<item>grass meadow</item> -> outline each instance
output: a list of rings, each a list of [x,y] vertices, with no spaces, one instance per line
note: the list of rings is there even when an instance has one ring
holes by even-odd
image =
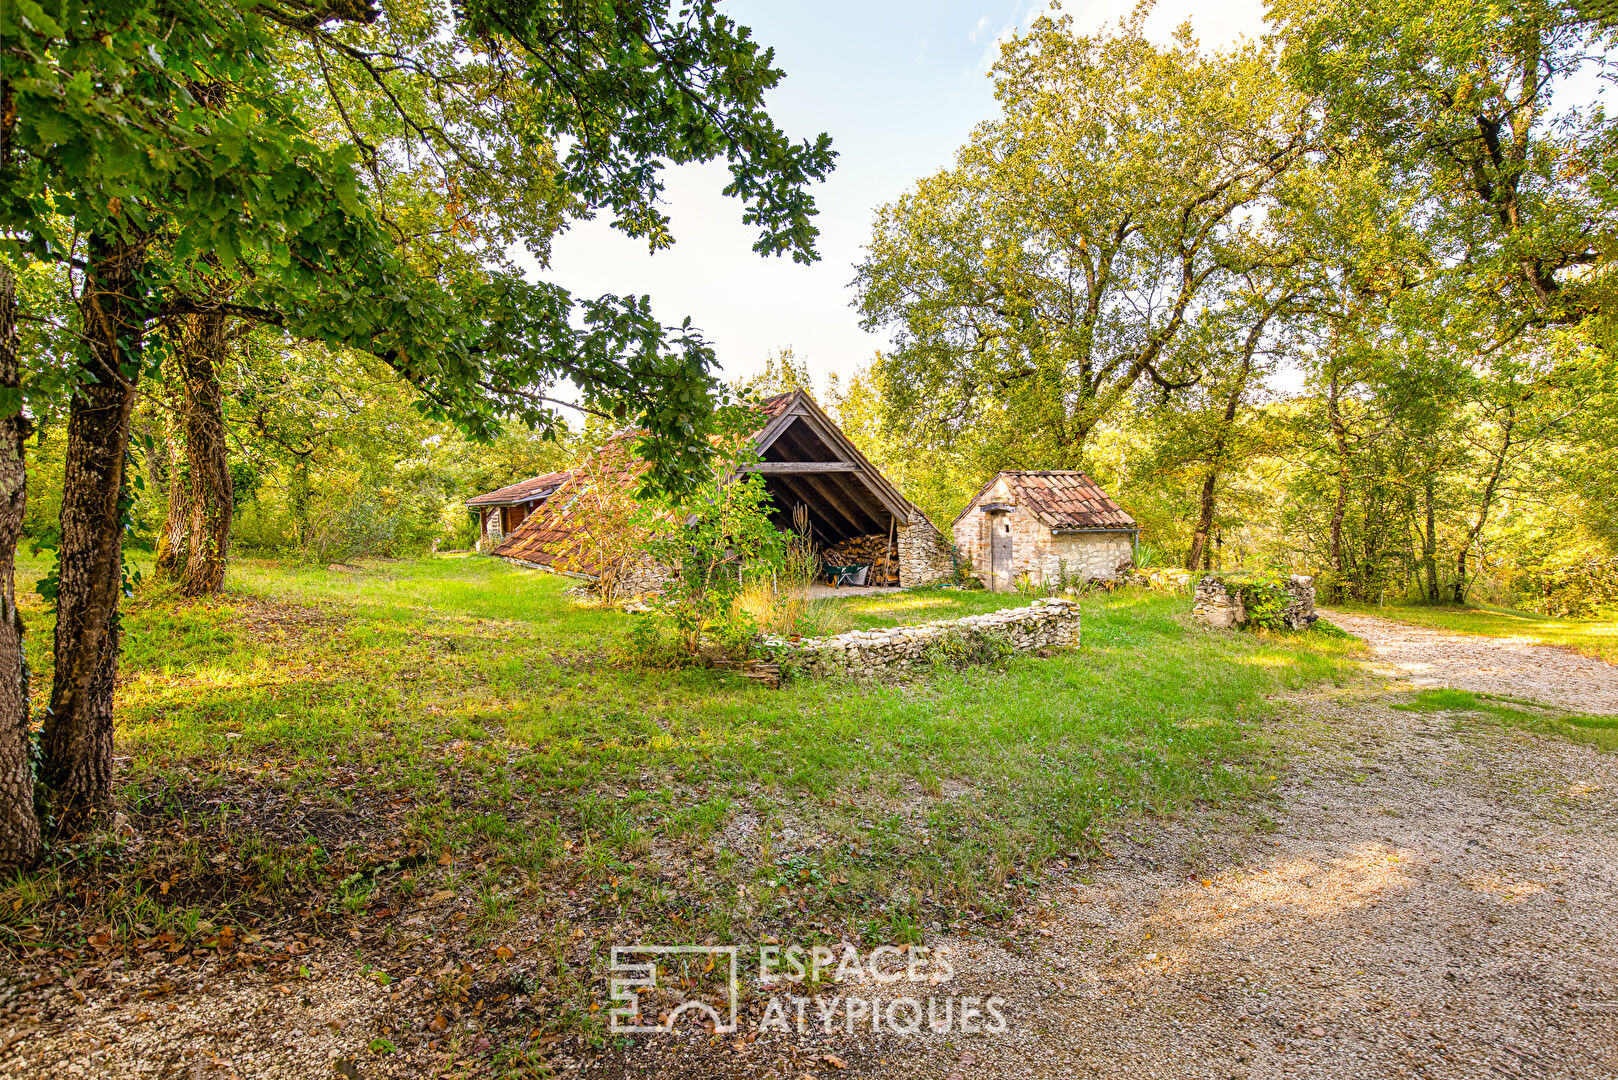
[[[147,585],[125,608],[125,650],[117,701],[117,814],[99,834],[57,847],[44,867],[0,884],[0,933],[15,951],[160,939],[173,949],[275,934],[349,938],[379,973],[442,970],[447,1002],[494,999],[483,963],[528,948],[538,959],[520,976],[548,1031],[594,1030],[583,988],[613,941],[918,940],[932,930],[992,926],[1025,902],[1048,865],[1102,858],[1108,836],[1134,822],[1209,805],[1250,808],[1256,828],[1277,766],[1258,728],[1277,695],[1344,677],[1356,642],[1324,626],[1303,636],[1211,633],[1191,627],[1184,598],[1128,590],[1085,598],[1082,649],[877,684],[797,680],[776,691],[714,670],[637,668],[624,649],[632,616],[578,602],[565,579],[465,555],[334,568],[241,558],[222,597],[194,604]],[[838,601],[855,627],[921,621],[1018,604],[1020,598],[939,589]],[[50,672],[50,615],[29,590],[45,565],[34,559],[18,568],[36,693],[42,706]]]

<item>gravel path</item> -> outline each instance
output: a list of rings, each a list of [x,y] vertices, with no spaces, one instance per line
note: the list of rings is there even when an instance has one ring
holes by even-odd
[[[1032,949],[967,943],[953,993],[1002,995],[1011,1026],[1005,1034],[884,1046],[876,1076],[1196,1078],[1330,1077],[1533,1078],[1618,1078],[1618,756],[1513,730],[1459,726],[1452,718],[1316,699],[1302,702],[1276,736],[1299,751],[1300,770],[1285,779],[1272,831],[1209,817],[1123,844],[1100,872],[1050,891],[1050,914]]]
[[[1457,633],[1415,626],[1375,617],[1322,611],[1331,622],[1366,641],[1375,659],[1370,667],[1377,672],[1421,688],[1444,687],[1527,698],[1589,713],[1618,713],[1618,667],[1562,648],[1538,644],[1529,638],[1499,638]]]

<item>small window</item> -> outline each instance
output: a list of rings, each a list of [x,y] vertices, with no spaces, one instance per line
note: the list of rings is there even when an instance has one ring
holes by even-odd
[[[1004,525],[1004,531],[1009,534],[1011,531],[1009,524]]]

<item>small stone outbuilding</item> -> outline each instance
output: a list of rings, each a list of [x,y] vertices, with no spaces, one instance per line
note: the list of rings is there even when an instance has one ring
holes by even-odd
[[[955,548],[970,562],[974,573],[993,591],[1006,591],[1025,575],[1035,584],[1052,587],[1068,583],[1111,580],[1132,565],[1139,529],[1134,520],[1083,472],[1062,470],[1001,471],[984,486],[952,524]]]

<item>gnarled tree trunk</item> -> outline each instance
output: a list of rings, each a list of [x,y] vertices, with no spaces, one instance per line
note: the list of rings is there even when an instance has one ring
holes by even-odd
[[[112,789],[113,696],[120,644],[118,609],[122,585],[122,565],[124,472],[141,347],[147,318],[141,274],[145,258],[145,239],[96,236],[89,243],[90,263],[80,304],[87,349],[82,379],[70,405],[62,503],[54,677],[49,711],[42,735],[43,775],[60,828],[74,828],[110,806]]]
[[[23,524],[26,495],[26,475],[23,451],[29,425],[16,399],[17,412],[0,418],[0,868],[27,865],[38,856],[41,837],[34,801],[34,773],[30,750],[30,703],[22,621],[16,605],[14,573],[15,551]],[[15,279],[5,266],[0,264],[0,388],[15,390],[20,383],[16,315]]]

